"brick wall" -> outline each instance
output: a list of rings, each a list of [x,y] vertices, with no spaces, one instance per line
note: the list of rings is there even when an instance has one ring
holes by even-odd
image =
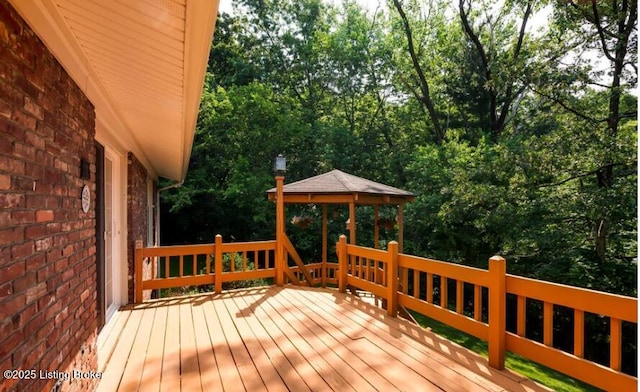
[[[95,116],[93,106],[42,43],[6,0],[0,0],[0,313],[0,369],[69,370],[96,370],[96,273],[95,220],[95,156],[94,152]],[[2,378],[0,390],[39,391],[52,389],[56,380],[6,380]],[[63,382],[63,390],[91,390],[96,384],[96,380],[84,379]],[[92,195],[92,207],[88,213],[82,213],[80,195],[83,184],[89,185]],[[90,180],[80,179],[80,158],[92,164]]]
[[[136,246],[136,241],[140,241],[143,246],[147,246],[147,228],[148,224],[147,195],[148,190],[147,185],[147,171],[131,151],[128,156],[128,170],[127,179],[128,183],[127,196],[127,218],[128,224],[127,237],[128,265],[128,300],[130,303],[134,302],[134,254]],[[151,270],[150,263],[145,263],[145,268],[142,275],[148,280],[151,276]],[[150,299],[150,291],[144,291],[143,299]]]

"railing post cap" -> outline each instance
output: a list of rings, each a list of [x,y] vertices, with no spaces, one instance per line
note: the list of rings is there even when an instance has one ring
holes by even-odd
[[[394,240],[393,240],[389,242],[388,245],[393,245],[391,244],[395,245],[398,245],[398,242]]]
[[[503,262],[507,261],[503,257],[498,255],[494,255],[489,259],[490,261],[499,262]]]
[[[339,237],[340,240],[344,240],[342,239],[346,240],[346,238],[347,238],[345,234],[341,234]]]

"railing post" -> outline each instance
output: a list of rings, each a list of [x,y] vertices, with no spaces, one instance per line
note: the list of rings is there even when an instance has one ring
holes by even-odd
[[[285,232],[284,217],[284,202],[283,187],[284,177],[279,175],[275,177],[276,183],[276,249],[275,278],[277,286],[282,286],[284,283],[284,270],[286,255],[285,256],[284,237]]]
[[[398,260],[399,244],[395,241],[388,242],[388,250],[389,258],[387,272],[387,314],[392,317],[397,317],[398,309]]]
[[[504,369],[505,357],[506,323],[506,260],[499,256],[492,256],[489,261],[489,272],[491,284],[489,288],[489,333],[488,337],[489,361],[490,366],[499,370]]]
[[[135,288],[135,292],[134,303],[141,303],[143,298],[143,291],[142,287],[143,275],[143,248],[142,241],[135,241],[135,262],[134,266],[135,272],[135,279],[134,284]]]
[[[347,270],[348,269],[347,262],[348,259],[347,254],[347,246],[346,237],[344,234],[339,236],[339,240],[337,246],[338,260],[339,264],[338,275],[338,280],[339,292],[344,293],[346,292]]]
[[[214,264],[215,286],[215,293],[217,294],[221,293],[222,289],[222,274],[223,266],[222,237],[219,233],[215,236],[214,257]]]

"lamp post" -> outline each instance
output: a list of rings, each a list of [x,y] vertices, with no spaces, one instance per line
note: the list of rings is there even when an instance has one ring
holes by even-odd
[[[276,281],[276,286],[282,286],[284,282],[284,271],[286,260],[284,242],[284,238],[285,234],[284,229],[284,203],[283,190],[284,174],[286,170],[286,158],[280,154],[275,159],[274,165],[276,186],[276,261],[275,265]]]

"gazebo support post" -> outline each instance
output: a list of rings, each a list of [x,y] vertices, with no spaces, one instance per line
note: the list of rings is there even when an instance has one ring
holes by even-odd
[[[328,222],[327,205],[323,203],[322,208],[322,258],[321,279],[321,283],[322,287],[326,287],[327,272],[327,268],[328,238]]]
[[[284,282],[285,250],[284,243],[284,201],[283,186],[284,176],[276,176],[276,255],[275,265],[276,281],[276,286],[282,286]]]
[[[379,225],[378,221],[379,217],[379,205],[375,203],[374,208],[374,248],[377,249],[379,248]]]
[[[403,253],[403,204],[399,204],[398,209],[398,251],[399,253]]]
[[[355,245],[356,245],[356,220],[355,207],[355,203],[356,202],[352,201],[349,204],[349,217],[350,215],[349,222],[350,239],[349,243]]]

